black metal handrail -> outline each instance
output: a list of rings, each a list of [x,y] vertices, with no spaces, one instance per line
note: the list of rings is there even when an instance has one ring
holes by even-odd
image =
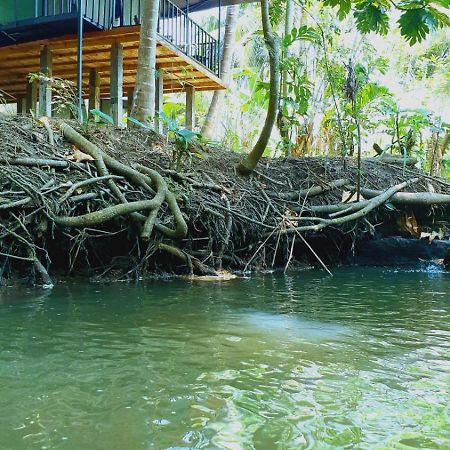
[[[23,22],[28,23],[34,19],[53,18],[63,18],[69,16],[75,16],[78,11],[78,0],[6,0],[8,3],[1,8],[0,15],[0,22],[12,29],[15,25],[20,26]],[[85,18],[95,25],[102,28],[111,28],[113,21],[113,0],[82,0],[84,6]]]
[[[219,73],[220,50],[218,41],[198,24],[190,18],[186,11],[182,10],[169,0],[160,0],[160,13],[157,32],[158,31],[159,36],[182,51],[184,53],[197,61],[214,73],[218,75]],[[142,13],[142,7],[143,1],[124,0],[116,2],[115,15],[116,15],[113,26],[128,26],[140,24]]]
[[[181,9],[169,0],[160,0],[160,15],[158,23],[158,33],[160,37],[180,50],[185,54],[198,62],[217,75],[219,74],[220,49],[219,42],[198,24],[190,18],[187,12]],[[102,29],[110,29],[125,26],[140,25],[144,0],[82,0],[84,8],[84,17],[92,24]],[[8,28],[14,28],[13,24],[28,23],[34,19],[66,17],[77,15],[79,0],[21,0],[9,0],[14,17],[4,16],[9,23]],[[0,23],[5,22],[0,11]]]

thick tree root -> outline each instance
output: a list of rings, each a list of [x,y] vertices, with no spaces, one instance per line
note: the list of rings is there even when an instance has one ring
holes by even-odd
[[[97,146],[89,141],[67,124],[61,124],[61,131],[68,140],[94,159],[98,171],[102,178],[107,178],[108,185],[115,196],[121,203],[115,206],[81,216],[71,217],[55,217],[53,221],[62,226],[85,227],[98,225],[124,215],[131,215],[141,211],[150,211],[144,225],[141,235],[143,239],[149,239],[154,227],[165,236],[173,239],[185,237],[187,230],[187,226],[174,196],[168,189],[163,177],[154,170],[140,166],[141,172],[127,166],[102,152]],[[151,193],[156,189],[156,193],[152,200],[144,200],[137,202],[128,203],[125,196],[109,174],[108,168]],[[157,212],[165,199],[175,218],[176,229],[172,229],[156,223]],[[134,216],[139,221],[141,216]]]
[[[375,209],[385,203],[397,192],[406,187],[418,182],[419,178],[415,178],[408,181],[401,183],[390,188],[375,197],[367,203],[360,202],[359,206],[363,206],[360,209],[347,215],[339,217],[327,219],[316,217],[309,217],[301,216],[290,219],[292,224],[292,220],[302,221],[319,222],[314,225],[296,226],[292,226],[279,231],[282,234],[293,234],[299,232],[303,232],[310,231],[317,232],[326,227],[335,225],[339,225],[353,221],[362,218]]]
[[[38,132],[23,118],[5,121],[0,118],[0,186],[0,273],[3,279],[14,271],[41,284],[50,284],[54,268],[115,279],[139,279],[147,273],[188,271],[200,275],[215,275],[213,267],[225,270],[285,267],[294,260],[310,259],[327,268],[330,262],[328,250],[349,251],[353,242],[384,229],[393,230],[397,218],[414,216],[424,233],[448,234],[448,212],[450,185],[445,181],[416,171],[408,182],[404,181],[405,173],[412,172],[400,166],[391,167],[369,160],[363,161],[362,192],[365,199],[359,202],[342,203],[343,191],[351,190],[356,181],[354,163],[351,159],[313,158],[270,160],[250,177],[237,177],[235,171],[236,155],[215,149],[205,150],[205,158],[174,171],[169,168],[172,148],[168,142],[152,144],[153,135],[139,130],[120,132],[91,129],[89,141],[68,124],[59,127],[65,139],[61,138],[53,121],[48,122],[54,134],[54,146],[48,145],[49,131]],[[380,208],[387,202],[395,203],[398,208]],[[411,184],[411,192],[398,192]],[[21,131],[9,137],[14,126]]]

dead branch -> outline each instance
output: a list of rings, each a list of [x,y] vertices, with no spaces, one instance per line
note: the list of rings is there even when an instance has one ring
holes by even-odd
[[[337,188],[342,187],[349,183],[349,179],[339,179],[322,186],[313,186],[309,188],[301,190],[297,192],[278,193],[278,196],[280,199],[292,201],[299,201],[303,197],[308,197],[308,198],[322,194],[329,191]]]
[[[437,193],[425,192],[412,193],[410,192],[399,192],[394,195],[390,198],[390,202],[397,204],[408,205],[450,205],[450,195]],[[382,191],[369,189],[362,189],[361,192],[364,196],[368,198],[372,198],[380,195]]]

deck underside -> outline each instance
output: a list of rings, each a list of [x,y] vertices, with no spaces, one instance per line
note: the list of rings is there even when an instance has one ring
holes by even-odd
[[[46,45],[51,49],[53,56],[53,76],[75,82],[77,71],[77,35],[70,35],[62,37],[43,40],[0,48],[0,89],[16,99],[26,95],[27,77],[29,73],[36,73],[40,71],[40,51]],[[123,45],[123,86],[124,92],[133,87],[135,83],[138,56],[139,36],[140,26],[132,26],[103,31],[85,33],[83,40],[83,90],[88,98],[89,76],[91,69],[95,69],[99,72],[101,79],[101,97],[109,97],[110,91],[111,58],[110,53],[112,44],[119,43]],[[157,48],[157,68],[164,73],[164,93],[185,91],[186,86],[193,86],[199,91],[225,89],[224,85],[219,78],[202,65],[182,52],[164,39],[159,38]]]

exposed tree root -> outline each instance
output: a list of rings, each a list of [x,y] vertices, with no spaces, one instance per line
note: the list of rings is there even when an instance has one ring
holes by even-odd
[[[328,219],[317,217],[307,217],[301,216],[294,219],[298,221],[320,222],[317,225],[295,226],[282,230],[281,233],[286,234],[292,234],[298,232],[312,231],[316,232],[328,226],[339,225],[353,221],[362,218],[375,209],[388,201],[395,193],[408,186],[419,181],[419,179],[415,178],[392,187],[383,192],[368,202],[361,205],[361,201],[358,206],[362,206],[360,209],[347,215]]]
[[[54,272],[70,273],[80,271],[117,279],[140,278],[147,272],[165,271],[178,273],[187,270],[198,275],[215,275],[213,267],[238,270],[280,266],[285,267],[297,260],[310,258],[328,270],[328,251],[340,251],[340,247],[378,231],[381,226],[392,227],[397,217],[414,214],[431,229],[435,220],[440,233],[447,234],[450,186],[447,182],[400,166],[389,167],[371,160],[363,160],[362,194],[366,200],[350,203],[342,202],[343,191],[352,190],[355,180],[354,160],[310,158],[266,161],[252,177],[237,177],[234,170],[238,157],[232,153],[206,148],[204,158],[191,165],[188,161],[178,172],[170,168],[171,145],[140,129],[122,132],[90,130],[88,139],[67,123],[59,125],[52,121],[40,128],[28,118],[8,119],[0,118],[0,263],[2,279],[9,273],[37,274],[35,278],[40,284],[51,285]],[[319,233],[327,244],[318,249],[315,238]],[[398,205],[395,209],[379,208],[388,201]],[[49,145],[49,126],[54,145]],[[409,186],[412,192],[398,192]],[[408,181],[403,174],[412,173]]]

